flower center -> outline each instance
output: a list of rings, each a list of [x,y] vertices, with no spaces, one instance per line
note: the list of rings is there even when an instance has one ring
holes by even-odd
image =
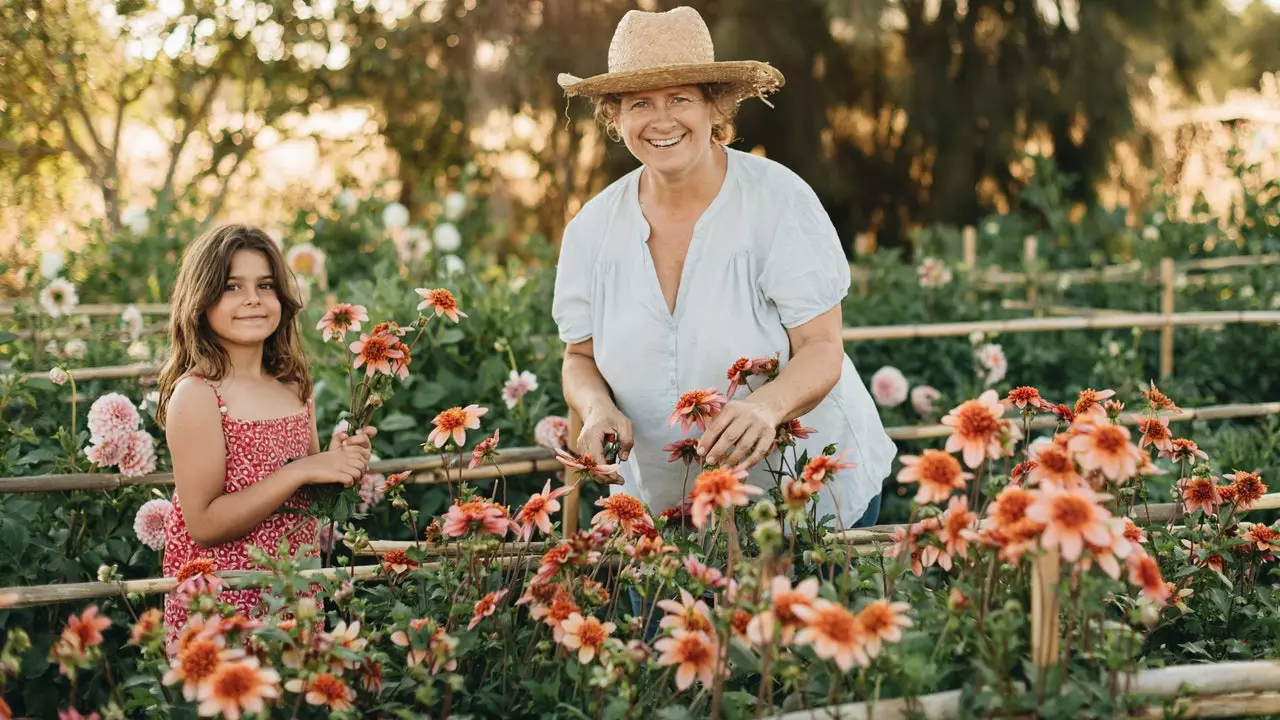
[[[255,671],[251,668],[237,663],[223,669],[213,681],[215,697],[237,699],[249,695],[256,685]]]
[[[459,408],[454,407],[442,412],[436,420],[436,424],[439,429],[445,432],[450,432],[456,429],[465,427],[467,420],[466,412]]]
[[[546,499],[540,495],[535,495],[528,500],[523,508],[522,517],[533,517],[544,511],[546,504]]]
[[[1170,437],[1171,434],[1167,426],[1157,420],[1149,419],[1143,421],[1141,429],[1143,433],[1149,438],[1153,440],[1162,440]]]
[[[344,683],[332,675],[325,673],[317,676],[312,684],[311,689],[320,694],[329,702],[346,699],[347,689]]]
[[[607,637],[603,627],[598,620],[591,618],[584,621],[580,627],[578,635],[583,646],[592,647],[597,647],[601,646]]]
[[[881,603],[873,603],[862,610],[859,614],[858,619],[869,633],[876,635],[891,628],[893,624],[892,611]]]
[[[1096,391],[1089,389],[1082,391],[1076,404],[1074,410],[1075,414],[1079,415],[1088,411],[1098,403],[1098,399]]]
[[[957,420],[956,429],[961,435],[971,438],[985,438],[994,434],[998,429],[998,420],[987,406],[975,400],[965,401],[956,413]]]
[[[371,336],[364,344],[361,351],[361,355],[371,364],[377,364],[387,360],[389,352],[389,345],[386,340],[379,336]]]
[[[428,294],[427,300],[433,306],[445,312],[456,310],[458,306],[456,300],[448,290],[442,289],[433,289]]]
[[[1097,450],[1110,454],[1119,453],[1125,446],[1127,438],[1123,429],[1117,426],[1108,425],[1097,428],[1094,432],[1094,444]]]
[[[1086,499],[1073,495],[1063,495],[1054,500],[1051,513],[1054,523],[1067,529],[1077,530],[1088,524],[1092,516],[1092,504]]]
[[[857,636],[856,619],[842,608],[835,607],[820,611],[813,624],[821,633],[839,644],[850,644],[854,642]]]
[[[213,561],[206,558],[198,558],[187,562],[181,567],[178,572],[175,579],[179,584],[195,576],[214,573],[215,567]]]
[[[923,481],[930,484],[946,487],[954,487],[961,476],[962,469],[958,460],[950,454],[940,451],[933,450],[924,452],[918,464],[919,473]]]
[[[1055,475],[1064,475],[1074,472],[1074,466],[1072,461],[1068,455],[1059,448],[1055,447],[1043,451],[1039,453],[1038,458],[1039,466],[1044,468],[1048,472]]]
[[[622,495],[610,497],[605,503],[607,508],[617,517],[623,521],[631,521],[640,520],[644,515],[644,511],[643,504],[637,499],[633,497]]]
[[[1012,525],[1024,519],[1026,511],[1034,499],[1027,491],[1016,488],[1012,488],[1001,493],[992,510],[992,516],[998,525],[1003,526]]]
[[[711,651],[701,637],[696,635],[686,635],[681,638],[678,648],[678,653],[684,663],[700,666],[711,662]]]

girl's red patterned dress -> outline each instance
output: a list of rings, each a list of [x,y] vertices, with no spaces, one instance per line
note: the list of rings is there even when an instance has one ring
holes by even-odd
[[[228,417],[226,407],[219,394],[218,402],[225,442],[226,470],[224,492],[232,494],[262,480],[291,460],[306,456],[310,453],[311,402],[304,411],[288,417],[259,420],[241,420]],[[189,536],[179,496],[175,491],[172,511],[166,524],[166,542],[162,566],[164,577],[175,577],[182,566],[190,560],[201,557],[213,559],[218,571],[258,569],[249,558],[248,546],[256,546],[273,555],[281,538],[302,523],[289,537],[290,552],[296,554],[303,545],[316,546],[317,523],[295,514],[274,513],[243,538],[208,548],[201,548]],[[164,599],[164,618],[167,642],[171,645],[187,622],[188,610],[169,592]],[[234,606],[241,615],[252,617],[259,613],[261,591],[256,589],[223,591],[219,599]],[[306,508],[310,502],[310,492],[301,488],[285,502],[289,507]]]

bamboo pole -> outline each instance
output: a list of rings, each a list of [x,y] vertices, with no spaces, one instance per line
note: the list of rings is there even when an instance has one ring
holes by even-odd
[[[1161,313],[1166,319],[1161,331],[1160,374],[1161,379],[1165,380],[1171,376],[1173,371],[1174,335],[1174,327],[1169,319],[1175,315],[1175,287],[1174,264],[1172,258],[1165,257],[1161,259],[1160,269],[1162,289],[1161,304]]]
[[[1103,284],[1125,281],[1132,281],[1136,278],[1158,279],[1158,269],[1154,270],[1144,266],[1138,261],[1116,264],[1087,268],[1054,270],[1054,274],[1074,284]],[[1175,262],[1176,271],[1184,273],[1257,267],[1280,264],[1280,252],[1271,254],[1236,256],[1197,259]],[[1020,272],[1008,272],[995,269],[990,269],[980,273],[980,280],[990,286],[1013,285],[1029,282],[1028,274]]]
[[[6,607],[15,608],[97,599],[131,594],[146,595],[163,594],[173,589],[177,583],[175,578],[148,578],[133,580],[125,580],[112,583],[93,582],[0,588],[0,596],[10,595],[12,602]],[[304,577],[316,579],[340,579],[368,580],[377,577],[379,568],[376,564],[349,568],[322,568],[299,571]],[[263,571],[223,571],[215,574],[227,581],[229,589],[236,589],[259,586],[264,584],[255,578],[262,575]]]
[[[555,459],[552,450],[541,447],[527,447],[498,451],[496,464],[486,464],[472,470],[466,469],[446,468],[440,455],[381,460],[370,463],[369,472],[383,474],[406,471],[414,473],[403,482],[407,484],[437,485],[453,482],[492,479],[504,476],[558,471],[564,467]],[[133,485],[154,486],[173,485],[172,473],[155,473],[134,478],[118,474],[95,474],[89,473],[0,478],[0,493],[56,492],[82,490],[109,490]]]
[[[122,314],[131,304],[109,303],[111,304],[85,304],[77,305],[67,316],[117,316]],[[141,303],[133,305],[144,315],[168,315],[171,307],[166,303]],[[17,314],[17,303],[0,303],[0,316],[11,316]],[[47,315],[37,303],[28,303],[28,315]]]
[[[577,532],[578,526],[580,495],[580,485],[574,482],[572,473],[567,468],[563,474],[563,483],[573,488],[561,499],[562,511],[562,531],[564,535],[571,535]],[[577,439],[582,430],[582,419],[574,409],[570,408],[568,412],[568,428],[566,440],[570,452],[576,454],[577,450]]]
[[[1037,277],[1035,266],[1038,254],[1038,240],[1033,234],[1024,238],[1023,253],[1024,267],[1029,279]],[[1037,282],[1029,281],[1026,285],[1026,299],[1027,303],[1034,306],[1038,301],[1038,291]]]
[[[846,341],[889,340],[935,337],[966,336],[974,332],[998,333],[1039,332],[1090,329],[1142,328],[1147,329],[1175,326],[1213,326],[1240,323],[1280,325],[1280,311],[1200,311],[1171,314],[1111,312],[1084,308],[1085,316],[1050,318],[1018,318],[999,320],[856,327],[842,329],[842,338]],[[149,363],[121,366],[72,369],[68,371],[76,381],[108,379],[124,379],[152,376],[158,373],[158,368]],[[47,371],[27,373],[25,377],[28,381],[47,378]]]
[[[966,268],[971,270],[976,269],[977,263],[976,253],[977,233],[976,228],[972,226],[965,226],[962,231],[962,265]]]
[[[428,556],[458,556],[462,551],[458,543],[439,544],[411,541],[395,541],[375,540],[369,542],[368,546],[358,549],[354,554],[359,557],[376,557],[392,551],[405,551],[415,547],[425,551]],[[501,542],[495,553],[499,555],[540,554],[548,550],[548,543],[540,541],[526,543],[522,542]]]
[[[1183,665],[1141,670],[1129,675],[1128,695],[1150,696],[1153,702],[1129,717],[1146,718],[1171,717],[1160,710],[1161,701],[1173,699],[1175,707],[1184,707],[1202,714],[1182,715],[1178,717],[1231,717],[1227,709],[1244,707],[1247,712],[1267,713],[1279,706],[1280,664],[1274,661],[1245,661],[1223,663]],[[952,690],[917,697],[852,703],[837,706],[792,712],[776,716],[779,720],[909,720],[923,718],[930,720],[953,720],[962,717],[962,690]]]
[[[152,595],[167,593],[177,585],[176,578],[147,578],[110,583],[94,582],[28,586],[0,587],[0,596],[6,599],[6,609],[108,598],[131,594]],[[380,578],[380,564],[320,568],[299,571],[303,577],[314,579],[368,581]],[[215,574],[227,581],[228,589],[261,587],[269,583],[271,576],[265,571],[221,571]],[[487,561],[498,567],[507,567],[537,559],[524,553],[515,555],[490,555]],[[617,568],[622,566],[622,558],[612,557],[603,562],[602,568]],[[445,560],[422,563],[421,567],[430,571],[441,569]]]
[[[155,486],[173,485],[172,474],[159,473],[137,477],[128,477],[118,474],[88,474],[62,474],[19,477],[0,477],[0,493],[55,492],[82,490],[109,490],[132,485]],[[544,447],[524,447],[498,451],[498,467],[487,465],[460,472],[463,480],[493,479],[501,474],[514,475],[556,471],[562,467],[554,458],[554,452]],[[370,473],[390,473],[408,470],[415,473],[404,481],[410,484],[440,484],[458,480],[459,472],[455,469],[444,470],[444,459],[437,455],[375,461],[370,464]],[[1280,402],[1232,404],[1185,409],[1182,413],[1169,416],[1171,422],[1257,417],[1280,413]],[[893,440],[923,440],[949,436],[952,430],[949,425],[933,425],[889,427],[885,430]],[[1056,426],[1057,418],[1043,416],[1032,420],[1031,429],[1048,429]],[[581,422],[571,410],[569,442],[575,446]],[[569,502],[577,503],[577,489],[562,498],[567,527],[570,523]],[[1135,425],[1141,420],[1139,414],[1125,413],[1118,418],[1122,424]],[[892,531],[890,526],[883,534]]]
[[[1100,308],[1059,305],[1043,305],[1022,300],[1007,298],[1001,301],[1002,309],[1023,310],[1038,312],[1045,312],[1051,315],[1066,316],[1110,316],[1126,314],[1128,311]]]
[[[856,327],[842,329],[842,338],[847,341],[886,340],[933,337],[968,336],[974,332],[995,333],[1037,332],[1092,329],[1141,328],[1145,329],[1160,328],[1167,325],[1180,326],[1209,326],[1239,323],[1280,324],[1280,311],[1194,311],[1167,316],[1160,313],[1120,313],[1108,316],[1045,318],[1022,318],[999,320]]]
[[[67,373],[77,382],[92,380],[121,379],[130,379],[155,376],[159,371],[158,367],[149,363],[139,363],[131,365],[68,369]],[[42,379],[47,379],[49,371],[28,373],[24,376],[27,381]]]

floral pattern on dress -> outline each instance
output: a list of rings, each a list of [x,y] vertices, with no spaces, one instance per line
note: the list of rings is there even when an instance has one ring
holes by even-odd
[[[257,420],[242,420],[229,417],[226,406],[216,388],[204,378],[194,375],[214,389],[222,419],[226,460],[225,493],[231,494],[244,489],[269,476],[289,461],[310,455],[312,402],[304,410],[286,417]],[[188,531],[179,494],[174,492],[173,509],[166,524],[166,542],[162,565],[163,576],[174,577],[189,560],[202,557],[212,559],[218,571],[261,569],[249,558],[248,547],[256,546],[274,555],[281,538],[293,531],[289,536],[289,552],[295,555],[302,546],[316,546],[317,528],[315,520],[291,514],[274,513],[244,537],[209,548],[202,548],[193,541]],[[189,610],[171,592],[164,598],[164,619],[167,643],[171,646],[187,623]],[[238,613],[248,618],[261,614],[261,589],[226,590],[219,594],[219,599],[235,607]],[[304,488],[294,493],[284,505],[303,509],[310,504],[310,492]]]

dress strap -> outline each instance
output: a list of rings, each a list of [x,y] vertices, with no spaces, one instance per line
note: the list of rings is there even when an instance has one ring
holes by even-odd
[[[191,373],[189,376],[200,380],[206,384],[214,393],[218,404],[220,414],[224,419],[226,416],[228,411],[227,407],[216,386],[202,375]]]

